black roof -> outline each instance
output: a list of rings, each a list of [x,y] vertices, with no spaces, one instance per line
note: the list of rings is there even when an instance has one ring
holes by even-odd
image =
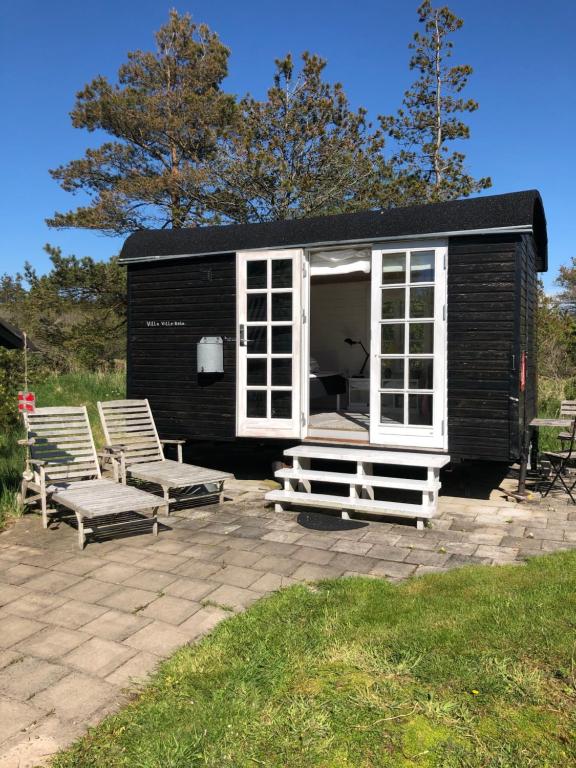
[[[10,349],[23,349],[24,345],[24,337],[23,332],[0,317],[0,346]],[[27,338],[27,346],[30,351],[38,351],[34,344]]]
[[[146,230],[135,232],[126,240],[120,255],[121,260],[126,261],[167,257],[231,253],[242,250],[381,240],[392,238],[504,229],[524,231],[533,231],[538,250],[538,270],[547,270],[547,238],[546,223],[542,201],[538,190],[529,190],[513,193],[488,196],[431,204],[302,219],[283,220],[264,223],[201,227],[188,229]]]

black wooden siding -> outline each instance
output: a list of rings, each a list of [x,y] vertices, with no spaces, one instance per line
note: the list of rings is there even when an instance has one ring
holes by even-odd
[[[164,437],[180,437],[192,440],[227,440],[235,437],[236,308],[235,259],[233,253],[219,256],[130,265],[128,269],[128,396],[132,398],[147,397],[150,401],[160,435]],[[224,343],[224,373],[220,375],[198,374],[196,370],[196,345],[202,336],[224,336],[231,340]]]
[[[510,462],[518,457],[522,426],[536,411],[535,307],[537,281],[534,240],[528,234],[451,238],[449,244],[448,271],[448,450],[452,457]],[[235,255],[225,255],[155,263],[131,264],[128,268],[128,396],[149,398],[162,436],[198,440],[235,440],[235,413],[236,359],[235,352],[236,316]],[[196,373],[196,345],[202,336],[225,336],[232,340],[224,344],[224,375],[203,378]],[[527,353],[526,398],[518,389],[521,350]]]
[[[510,398],[517,375],[518,358],[516,349],[517,329],[517,252],[520,236],[501,235],[454,238],[449,241],[448,274],[448,451],[455,458],[478,458],[497,461],[508,461],[511,457],[512,422],[517,424],[517,406]]]
[[[519,381],[517,377],[518,391],[516,395],[519,399],[518,410],[518,418],[515,424],[517,436],[513,446],[515,453],[519,453],[523,429],[537,413],[537,354],[536,319],[538,295],[538,277],[536,269],[536,249],[533,237],[529,235],[524,235],[519,244],[517,252],[518,297],[518,340],[517,344],[519,360],[524,352],[526,356],[526,384],[524,392],[520,391]]]

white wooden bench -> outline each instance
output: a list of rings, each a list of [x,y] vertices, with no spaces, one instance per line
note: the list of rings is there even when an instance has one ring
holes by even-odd
[[[101,477],[101,471],[91,431],[86,407],[44,407],[24,415],[27,439],[19,442],[27,446],[27,459],[21,487],[21,501],[26,506],[40,501],[44,529],[48,527],[48,500],[75,512],[78,524],[79,545],[82,550],[86,540],[86,533],[93,532],[96,526],[110,528],[128,524],[126,513],[141,513],[152,518],[152,530],[156,536],[158,532],[157,514],[159,509],[166,507],[166,503],[154,495]],[[90,527],[85,527],[88,519]]]
[[[423,528],[425,520],[432,518],[436,514],[438,492],[441,486],[439,479],[440,469],[451,461],[446,455],[313,445],[301,445],[284,451],[284,455],[292,458],[292,467],[278,470],[274,475],[285,484],[283,490],[275,490],[266,494],[266,499],[274,502],[278,512],[289,504],[341,510],[343,517],[348,517],[350,510],[373,515],[416,518],[418,528]],[[373,474],[373,465],[385,465],[426,468],[426,479],[387,477]],[[374,488],[414,491],[421,494],[421,504],[416,504],[375,499]],[[311,469],[311,460],[322,460],[336,462],[352,462],[356,464],[356,473]],[[347,495],[323,494],[312,491],[311,482],[341,484],[347,487]]]
[[[148,400],[129,399],[97,403],[107,446],[111,452],[109,458],[124,483],[128,477],[159,487],[166,503],[193,501],[218,497],[222,501],[225,480],[234,477],[230,473],[182,463],[182,447],[184,440],[159,438]],[[178,461],[165,459],[163,447],[169,444],[177,445]],[[170,492],[177,489],[185,489],[184,493],[171,497]]]

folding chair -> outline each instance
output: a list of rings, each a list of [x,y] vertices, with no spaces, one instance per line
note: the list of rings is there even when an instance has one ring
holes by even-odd
[[[568,449],[557,452],[543,452],[542,456],[548,459],[552,467],[552,478],[548,481],[548,486],[542,497],[545,498],[555,486],[561,485],[569,496],[574,504],[576,504],[576,500],[573,494],[574,489],[576,486],[576,480],[569,485],[566,481],[565,471],[572,465],[576,465],[576,454],[575,450],[576,436],[576,418],[574,418],[571,428],[561,439],[568,440]]]

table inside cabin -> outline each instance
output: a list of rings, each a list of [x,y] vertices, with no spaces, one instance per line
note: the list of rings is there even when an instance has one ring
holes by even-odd
[[[535,417],[530,422],[525,435],[525,441],[522,450],[520,465],[519,480],[517,494],[520,496],[526,496],[526,482],[527,468],[529,457],[529,451],[535,429],[542,427],[555,427],[561,429],[567,429],[572,427],[572,420],[568,418],[547,418]],[[534,461],[532,468],[536,469]]]

